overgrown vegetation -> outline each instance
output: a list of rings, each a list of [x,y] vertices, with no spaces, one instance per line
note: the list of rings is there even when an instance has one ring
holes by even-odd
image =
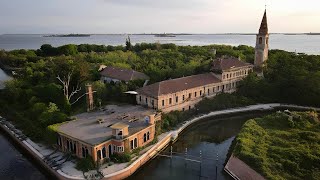
[[[201,114],[205,114],[216,110],[220,110],[225,109],[251,105],[256,103],[254,101],[248,98],[241,96],[239,96],[234,94],[220,93],[222,94],[218,94],[215,98],[207,99],[205,99],[198,103],[195,107],[195,108],[187,111],[181,112],[183,111],[174,111],[163,115],[162,117],[162,121],[159,122],[156,128],[156,132],[160,133],[161,132],[165,132],[169,130],[173,129],[179,124],[193,117]]]
[[[252,119],[246,122],[237,137],[236,141],[236,145],[233,152],[234,154],[268,179],[320,179],[320,123],[318,115],[316,112],[293,112],[292,114],[286,113],[276,113],[260,118]]]
[[[95,164],[91,156],[87,156],[87,157],[79,159],[77,162],[76,167],[76,169],[82,171],[82,172],[86,172],[90,170],[92,170],[96,168]]]
[[[131,160],[131,156],[130,154],[125,152],[126,153],[113,153],[110,157],[111,161],[117,163],[121,163],[130,162]]]
[[[116,84],[104,84],[99,81],[100,76],[98,70],[100,64],[134,69],[150,76],[150,83],[200,73],[209,72],[211,63],[213,59],[224,55],[238,57],[247,62],[253,63],[254,55],[254,48],[242,45],[237,47],[222,45],[198,46],[177,46],[173,44],[144,43],[132,45],[128,38],[126,46],[83,45],[67,45],[56,47],[46,44],[37,50],[18,50],[8,51],[0,50],[0,67],[7,69],[14,69],[17,73],[14,80],[7,82],[5,90],[0,91],[0,114],[15,122],[15,123],[28,136],[34,139],[47,142],[44,135],[49,125],[64,122],[72,114],[85,111],[85,97],[73,104],[85,91],[85,85],[88,81],[93,84],[93,88],[97,91],[94,96],[96,107],[110,103],[135,103],[135,97],[122,93],[130,90],[134,90],[142,86],[143,82],[138,81]],[[181,122],[191,115],[225,108],[241,106],[255,102],[282,102],[314,106],[318,106],[320,101],[320,56],[298,54],[277,50],[271,50],[269,54],[268,66],[265,70],[265,78],[260,78],[252,74],[242,82],[237,93],[231,96],[223,95],[219,96],[214,100],[205,100],[197,106],[198,111],[191,111],[186,116],[174,111],[176,118],[169,114],[166,121],[163,125],[166,129]],[[70,75],[69,93],[63,93],[64,85],[57,79],[58,75],[62,80]],[[77,93],[71,96],[72,89],[82,88]]]

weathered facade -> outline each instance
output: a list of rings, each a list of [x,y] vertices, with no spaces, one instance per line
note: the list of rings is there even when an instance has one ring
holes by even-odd
[[[111,110],[111,114],[103,115],[107,112],[101,112],[85,113],[77,116],[77,120],[69,122],[60,126],[58,129],[58,147],[64,152],[68,152],[75,155],[80,158],[91,156],[96,163],[101,163],[109,159],[113,153],[119,153],[130,152],[135,149],[144,146],[153,141],[155,134],[155,122],[161,120],[161,114],[143,108],[138,106],[127,106],[125,107],[119,107],[119,113],[115,112],[116,110]],[[125,114],[122,112],[129,112],[134,109],[136,113]],[[86,117],[90,115],[90,118]]]
[[[136,98],[137,103],[144,106],[165,112],[168,112],[176,110],[183,111],[191,109],[191,108],[205,97],[214,97],[217,93],[224,92],[230,93],[235,91],[238,82],[248,75],[253,69],[253,65],[244,62],[235,58],[222,58],[214,61],[212,65],[212,72],[208,73],[173,79],[160,82],[147,86],[141,88],[137,90],[138,94]]]

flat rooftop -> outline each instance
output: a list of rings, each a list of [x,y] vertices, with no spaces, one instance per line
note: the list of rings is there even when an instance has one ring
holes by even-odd
[[[92,145],[96,145],[104,142],[112,138],[112,129],[110,128],[113,124],[121,122],[129,125],[129,135],[135,134],[137,132],[149,126],[149,125],[145,123],[145,117],[156,113],[156,111],[152,109],[145,108],[141,106],[125,105],[117,106],[119,105],[108,105],[102,109],[97,111],[79,114],[74,116],[77,119],[63,124],[58,128],[58,131],[69,136],[77,139]]]

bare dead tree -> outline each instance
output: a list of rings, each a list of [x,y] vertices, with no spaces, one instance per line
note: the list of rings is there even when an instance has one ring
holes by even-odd
[[[70,83],[72,74],[73,73],[72,71],[68,73],[67,76],[63,76],[62,79],[59,74],[57,77],[57,78],[61,83],[63,85],[63,89],[64,95],[69,103],[71,104],[75,104],[74,103],[70,103],[71,98],[80,91],[81,91],[81,86],[80,88],[78,83],[76,87],[72,87],[72,91],[71,92],[69,91],[70,87]]]

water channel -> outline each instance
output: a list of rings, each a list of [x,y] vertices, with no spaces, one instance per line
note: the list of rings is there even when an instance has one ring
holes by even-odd
[[[149,179],[156,180],[173,179],[177,180],[212,179],[226,180],[231,179],[223,170],[224,164],[226,160],[229,149],[235,137],[239,132],[242,126],[248,119],[262,116],[268,114],[268,112],[263,113],[249,113],[249,115],[238,115],[226,118],[209,118],[199,123],[192,125],[181,134],[178,140],[172,146],[173,152],[178,152],[180,157],[174,157],[171,162],[169,157],[157,157],[145,165],[129,178],[127,179],[132,180],[142,179],[149,180]],[[184,159],[184,154],[187,147],[187,154],[197,157],[199,158],[201,150],[202,156],[201,171],[200,168],[200,164],[196,162],[186,161]],[[166,154],[170,155],[170,144],[162,154]],[[216,171],[216,166],[217,168],[217,174]]]

